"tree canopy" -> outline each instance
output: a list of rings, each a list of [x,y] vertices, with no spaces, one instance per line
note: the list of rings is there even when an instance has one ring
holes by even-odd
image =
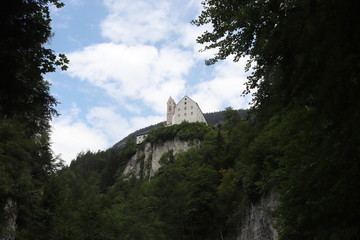
[[[340,104],[354,104],[354,94],[358,86],[357,82],[359,65],[356,60],[359,53],[359,46],[358,42],[359,30],[356,24],[359,20],[359,16],[356,12],[359,6],[358,1],[350,0],[345,1],[327,0],[292,0],[288,1],[272,0],[250,0],[242,1],[224,0],[203,0],[204,9],[198,18],[192,22],[198,26],[209,24],[213,30],[207,31],[197,38],[198,42],[206,45],[204,49],[217,49],[217,54],[205,63],[212,64],[231,55],[237,62],[241,56],[250,56],[248,67],[253,70],[247,83],[248,90],[258,88],[254,104],[265,107],[268,101],[276,102],[282,106],[298,103],[308,106],[317,106],[325,108],[324,100],[331,101],[331,105],[341,109]]]
[[[10,2],[0,10],[0,28],[2,35],[0,42],[1,55],[0,56],[0,65],[3,75],[0,87],[0,113],[1,119],[11,118],[15,116],[22,116],[28,122],[32,121],[37,126],[45,125],[52,115],[56,115],[55,107],[58,102],[49,94],[49,84],[44,78],[44,74],[55,71],[56,65],[66,70],[66,64],[68,61],[62,53],[57,57],[52,50],[44,46],[52,35],[50,24],[49,4],[54,4],[59,7],[63,5],[56,0],[30,1],[15,0]]]
[[[49,5],[60,7],[64,5],[56,0],[15,0],[3,5],[0,10],[0,29],[1,33],[0,46],[0,69],[2,76],[0,83],[0,197],[0,237],[12,239],[15,235],[14,231],[16,227],[16,238],[23,239],[38,238],[37,231],[46,229],[46,211],[42,205],[42,193],[49,176],[56,170],[56,163],[50,147],[49,135],[50,131],[50,120],[57,115],[55,108],[57,101],[50,93],[50,83],[43,77],[46,73],[55,71],[57,66],[65,70],[68,62],[64,54],[56,55],[52,50],[44,47],[52,35],[50,23]],[[15,227],[8,224],[16,220]],[[30,223],[34,224],[30,231]]]
[[[358,24],[360,17],[356,9],[360,8],[360,2],[353,0],[342,1],[330,0],[292,0],[288,1],[272,0],[246,0],[242,1],[224,0],[203,0],[203,12],[193,23],[198,26],[209,24],[213,28],[198,37],[197,42],[207,45],[203,49],[218,49],[216,55],[205,63],[212,64],[231,56],[237,61],[244,56],[249,56],[248,69],[252,70],[247,83],[247,94],[252,89],[256,89],[253,106],[257,131],[256,135],[247,152],[250,165],[255,164],[257,174],[263,166],[271,167],[252,177],[273,182],[272,186],[277,188],[281,196],[282,203],[279,209],[279,220],[283,239],[341,239],[346,232],[346,239],[356,239],[360,225],[354,223],[360,215],[355,199],[359,199],[358,189],[360,181],[359,172],[360,168],[359,159],[360,132],[357,126],[360,121],[360,102],[357,98],[360,91],[359,66],[360,44],[360,28]]]

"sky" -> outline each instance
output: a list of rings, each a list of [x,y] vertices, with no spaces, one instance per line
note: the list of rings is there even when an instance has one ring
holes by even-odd
[[[54,34],[47,46],[57,53],[65,53],[70,61],[68,70],[49,73],[45,77],[51,84],[51,94],[61,103],[56,107],[61,116],[53,119],[51,140],[53,152],[68,164],[82,151],[93,151],[106,150],[134,131],[166,120],[166,103],[170,95],[177,103],[185,94],[196,101],[204,113],[224,110],[227,106],[235,109],[248,108],[252,96],[242,97],[247,74],[244,69],[246,58],[234,63],[231,57],[212,66],[206,66],[204,61],[213,56],[214,51],[199,52],[204,46],[196,44],[196,38],[211,26],[197,27],[189,23],[200,14],[202,7],[200,0],[159,0],[153,1],[137,0],[63,0],[65,5],[62,9],[51,8],[52,28]]]

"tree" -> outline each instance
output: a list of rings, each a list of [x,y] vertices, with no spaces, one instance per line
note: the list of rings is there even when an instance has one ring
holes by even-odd
[[[336,106],[343,103],[354,103],[353,93],[349,96],[347,90],[354,93],[357,89],[357,75],[355,69],[359,69],[356,60],[360,49],[357,44],[359,29],[355,24],[359,18],[355,10],[360,4],[355,0],[341,1],[327,1],[297,0],[285,1],[273,0],[267,1],[263,0],[233,1],[208,0],[203,1],[204,9],[201,15],[193,23],[198,26],[209,24],[213,27],[213,31],[207,31],[196,39],[200,44],[207,44],[204,49],[218,49],[217,55],[205,62],[211,64],[232,55],[235,61],[246,55],[250,56],[248,69],[253,62],[253,72],[250,76],[247,85],[248,90],[258,88],[255,98],[255,106],[268,107],[267,100],[285,107],[298,101],[309,106],[320,104],[324,105],[324,100],[329,101]],[[337,92],[330,91],[337,87]]]
[[[205,63],[212,64],[233,55],[235,61],[246,55],[251,56],[247,67],[253,70],[248,79],[246,94],[252,89],[258,88],[254,99],[255,123],[257,134],[251,144],[246,162],[256,161],[254,166],[266,166],[263,164],[271,163],[269,170],[254,171],[256,179],[265,179],[273,183],[281,195],[280,218],[282,239],[343,239],[357,239],[360,227],[357,220],[360,215],[360,209],[355,203],[354,199],[359,199],[359,192],[353,190],[359,188],[360,176],[355,173],[360,171],[359,157],[360,131],[356,124],[360,121],[360,102],[358,98],[360,91],[360,83],[359,76],[360,66],[357,59],[360,54],[360,27],[355,23],[360,21],[360,17],[356,11],[360,6],[360,2],[353,0],[342,1],[330,0],[292,0],[288,1],[272,0],[246,0],[242,1],[228,0],[203,0],[204,9],[198,19],[192,21],[197,26],[211,24],[213,29],[204,33],[197,39],[199,43],[206,44],[205,49],[218,49],[217,54]],[[257,185],[264,185],[262,180]]]
[[[60,66],[64,69],[66,69],[67,58],[62,54],[57,58],[53,51],[44,47],[44,45],[51,36],[49,9],[49,4],[54,4],[58,7],[63,6],[57,0],[33,1],[27,1],[17,0],[10,3],[1,9],[0,28],[3,33],[1,43],[1,52],[0,63],[4,81],[1,81],[0,89],[1,93],[0,103],[2,119],[10,118],[16,115],[21,115],[28,121],[32,121],[38,125],[45,125],[51,116],[56,114],[54,107],[57,102],[49,93],[49,83],[43,78],[43,74],[55,71],[55,66]]]
[[[50,93],[49,88],[50,84],[44,79],[44,74],[55,71],[57,66],[66,69],[67,58],[61,54],[57,57],[51,49],[43,47],[51,36],[49,5],[54,4],[57,8],[63,5],[56,0],[14,0],[3,6],[0,11],[0,29],[2,36],[0,43],[0,68],[2,75],[2,80],[0,84],[0,173],[1,177],[0,202],[0,208],[3,210],[7,203],[12,202],[12,216],[17,216],[17,225],[18,239],[27,238],[34,238],[34,231],[29,230],[31,220],[38,219],[42,212],[39,206],[42,189],[48,176],[56,169],[55,160],[51,153],[49,138],[50,127],[49,123],[53,116],[57,115],[55,108],[57,101]],[[9,236],[13,237],[15,233],[6,231],[6,223],[15,219],[8,219],[9,213],[1,211],[0,230],[3,237]]]

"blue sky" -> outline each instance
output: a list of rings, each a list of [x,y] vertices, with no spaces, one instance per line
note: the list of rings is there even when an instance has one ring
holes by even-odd
[[[204,61],[213,55],[214,51],[198,52],[204,47],[196,44],[196,37],[204,31],[206,27],[199,28],[190,24],[191,20],[196,18],[202,8],[199,0],[161,0],[153,1],[131,0],[64,0],[65,6],[60,9],[52,9],[52,26],[54,34],[48,46],[57,53],[65,53],[70,60],[69,69],[64,72],[59,71],[45,76],[52,83],[51,92],[60,102],[57,108],[61,116],[53,120],[51,137],[53,151],[68,163],[80,152],[89,150],[93,151],[104,150],[110,147],[133,131],[166,120],[166,103],[170,95],[177,102],[186,94],[197,102],[204,113],[222,110],[230,106],[237,109],[249,107],[250,97],[241,97],[247,75],[244,70],[246,60],[242,59],[235,64],[230,58],[211,66],[205,66]]]

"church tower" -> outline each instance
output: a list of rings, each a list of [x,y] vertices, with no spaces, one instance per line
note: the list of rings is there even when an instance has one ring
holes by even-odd
[[[168,102],[167,103],[167,118],[166,125],[171,125],[173,124],[172,120],[175,112],[176,103],[175,102],[171,97],[170,95]]]

